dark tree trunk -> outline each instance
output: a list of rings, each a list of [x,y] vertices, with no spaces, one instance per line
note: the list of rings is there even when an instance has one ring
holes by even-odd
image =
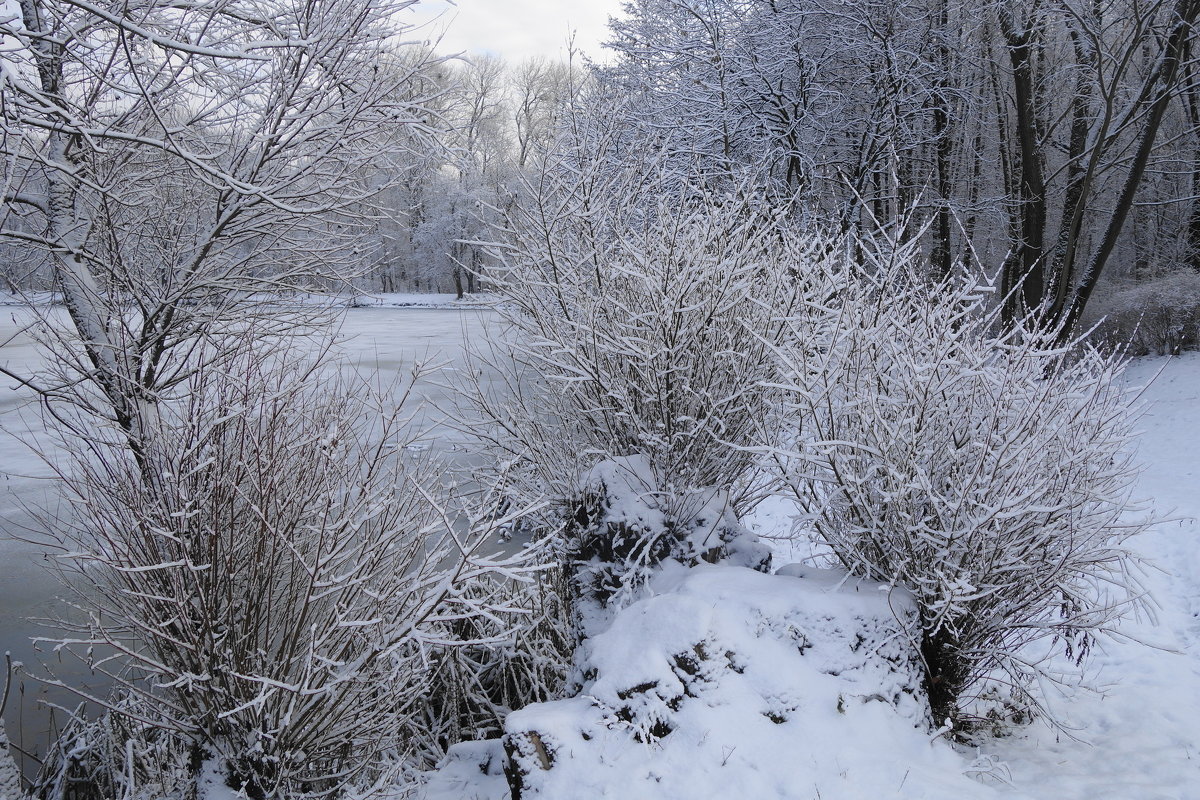
[[[1200,271],[1200,90],[1195,83],[1197,76],[1190,73],[1185,83],[1188,87],[1185,100],[1193,143],[1191,189],[1193,198],[1188,222],[1187,241],[1187,264],[1192,270]]]
[[[1015,294],[1019,301],[1006,315],[1009,322],[1042,306],[1045,292],[1044,251],[1046,216],[1046,189],[1038,131],[1032,43],[1032,28],[1017,32],[1010,12],[1005,9],[1000,15],[1002,30],[1008,48],[1013,78],[1013,90],[1016,109],[1016,134],[1020,174],[1017,200],[1019,211],[1019,233],[1015,255],[1006,265],[1006,270],[1017,270],[1004,283],[1010,287],[1020,287]]]
[[[1088,140],[1092,113],[1093,85],[1084,67],[1097,75],[1099,68],[1093,55],[1088,53],[1077,30],[1070,31],[1077,71],[1072,106],[1072,117],[1067,170],[1067,185],[1060,228],[1052,259],[1053,268],[1051,276],[1053,291],[1051,319],[1058,319],[1075,281],[1075,265],[1083,229],[1083,224],[1088,198],[1088,189],[1092,176],[1091,164],[1085,166]]]
[[[938,73],[933,100],[933,125],[936,153],[937,187],[939,203],[933,228],[934,240],[932,260],[936,278],[947,279],[951,275],[953,261],[951,235],[951,211],[950,207],[951,185],[951,162],[953,146],[950,129],[950,117],[949,76],[951,55],[948,40],[948,0],[940,0],[938,11],[938,27],[940,39],[937,46],[937,61]]]
[[[1080,278],[1080,282],[1060,322],[1062,334],[1065,338],[1080,320],[1101,273],[1113,251],[1132,207],[1146,169],[1164,114],[1177,85],[1182,64],[1188,59],[1194,26],[1200,11],[1200,0],[1178,0],[1174,11],[1172,28],[1164,47],[1160,61],[1146,81],[1147,95],[1150,105],[1143,122],[1136,150],[1121,191],[1098,247]]]

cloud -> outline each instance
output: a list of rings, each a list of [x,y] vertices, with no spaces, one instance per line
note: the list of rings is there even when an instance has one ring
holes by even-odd
[[[441,12],[442,16],[418,33],[423,38],[434,38],[445,27],[440,51],[491,52],[510,60],[518,60],[531,56],[566,57],[568,36],[574,30],[576,47],[593,58],[604,60],[599,43],[607,37],[607,19],[620,10],[620,0],[459,0],[452,6],[445,0],[428,0],[421,3],[410,16],[419,21],[431,20]]]

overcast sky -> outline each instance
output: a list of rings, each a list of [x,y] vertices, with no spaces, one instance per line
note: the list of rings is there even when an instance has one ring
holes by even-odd
[[[438,21],[418,34],[422,38],[433,38],[442,27],[446,28],[440,52],[491,52],[514,62],[535,55],[565,58],[567,38],[571,31],[576,31],[576,48],[598,60],[603,60],[599,43],[605,38],[608,16],[618,14],[621,0],[458,0],[452,5],[446,0],[422,0],[413,16],[422,22],[445,12]]]

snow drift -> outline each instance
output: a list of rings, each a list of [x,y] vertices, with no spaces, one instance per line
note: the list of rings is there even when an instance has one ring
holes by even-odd
[[[916,621],[911,597],[881,584],[850,579],[843,572],[790,565],[772,576],[735,566],[702,565],[692,568],[668,568],[649,586],[652,593],[616,613],[607,629],[584,642],[578,655],[583,689],[573,698],[528,706],[508,716],[503,741],[459,746],[428,788],[429,798],[638,798],[642,800],[711,797],[845,798],[886,797],[952,798],[989,796],[992,791],[963,774],[964,760],[932,732],[913,643]]]

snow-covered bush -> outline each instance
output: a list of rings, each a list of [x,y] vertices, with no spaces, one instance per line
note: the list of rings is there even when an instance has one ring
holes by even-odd
[[[1111,288],[1108,294],[1096,298],[1092,314],[1097,328],[1094,337],[1113,347],[1124,348],[1132,355],[1156,354],[1165,355],[1200,347],[1200,273],[1187,269],[1182,270],[1153,279]]]
[[[639,570],[675,553],[682,541],[665,531],[681,531],[712,498],[705,492],[716,491],[736,517],[755,503],[764,483],[746,447],[761,441],[772,417],[773,344],[784,333],[782,322],[797,293],[788,268],[804,259],[808,249],[779,224],[779,215],[751,190],[716,191],[663,171],[652,159],[629,167],[610,164],[604,151],[583,153],[583,148],[549,165],[512,222],[512,235],[491,278],[505,323],[483,357],[504,391],[472,393],[488,424],[472,427],[507,464],[517,465],[526,480],[516,491],[558,501],[556,512],[574,534],[574,561],[609,556],[622,563],[614,582],[624,584],[625,567]],[[621,554],[591,535],[602,499],[585,478],[600,461],[627,457],[645,458],[662,523],[652,534],[631,531]]]
[[[779,349],[789,377],[787,403],[795,447],[776,453],[785,480],[810,513],[818,535],[850,572],[906,588],[916,597],[920,618],[919,649],[927,670],[926,686],[936,720],[961,719],[969,700],[989,685],[1004,687],[1021,710],[1037,709],[1036,679],[1046,677],[1047,645],[1056,644],[1078,660],[1141,596],[1133,558],[1121,543],[1146,525],[1127,510],[1136,469],[1131,452],[1134,410],[1118,379],[1122,363],[1086,345],[1056,347],[1053,336],[1018,329],[1003,333],[987,288],[964,280],[927,286],[912,282],[912,260],[902,253],[890,264],[874,264],[876,273],[849,278],[835,303],[793,317],[795,340],[811,346]]]
[[[157,704],[120,693],[107,699],[119,711],[91,717],[85,714],[83,705],[74,710],[60,709],[65,716],[40,761],[38,772],[31,780],[31,797],[62,798],[129,798],[133,800],[203,797],[206,778],[196,774],[194,744],[159,726],[164,710]],[[206,781],[220,786],[225,782],[210,762]]]
[[[20,776],[16,764],[9,751],[9,744],[2,717],[0,719],[0,800],[22,800],[24,796],[21,786]],[[4,704],[0,704],[1,710]]]
[[[430,651],[428,687],[420,707],[419,735],[427,739],[424,750],[441,756],[448,746],[467,740],[497,738],[503,731],[503,721],[510,712],[531,703],[554,699],[566,684],[575,643],[565,622],[570,616],[570,593],[564,581],[565,572],[555,564],[540,568],[528,581],[514,581],[506,577],[476,581],[464,590],[495,607],[505,609],[505,615],[466,615],[447,626],[450,644]]]
[[[253,798],[323,796],[363,782],[372,783],[403,756],[430,761],[423,704],[432,681],[430,652],[472,643],[455,636],[454,626],[481,613],[497,624],[510,611],[488,593],[468,590],[474,582],[507,569],[475,552],[499,521],[493,515],[456,525],[427,470],[404,455],[409,429],[397,408],[372,406],[372,392],[339,378],[299,346],[266,352],[244,343],[221,359],[222,368],[191,372],[171,397],[159,397],[153,428],[143,432],[158,452],[169,454],[155,473],[132,456],[118,430],[81,427],[94,417],[79,416],[63,446],[72,457],[61,472],[71,509],[51,531],[63,551],[58,561],[85,617],[78,634],[60,646],[114,679],[123,699],[93,698],[117,717],[150,724]],[[58,410],[61,424],[79,407]]]
[[[629,588],[624,582],[628,575],[649,574],[651,567],[669,557],[687,566],[723,562],[767,572],[771,562],[771,551],[739,523],[726,490],[711,487],[683,492],[665,492],[652,463],[645,455],[610,458],[598,463],[581,479],[575,518],[569,521],[565,532],[567,555],[571,558],[577,587],[583,596],[606,602]]]

